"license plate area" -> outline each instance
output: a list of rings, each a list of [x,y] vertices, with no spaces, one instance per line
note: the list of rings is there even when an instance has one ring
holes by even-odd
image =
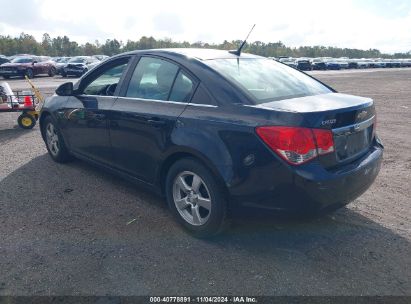
[[[374,122],[374,117],[361,123],[341,128],[333,131],[334,135],[335,152],[337,161],[342,162],[356,157],[362,154],[368,150],[371,145],[372,141]]]

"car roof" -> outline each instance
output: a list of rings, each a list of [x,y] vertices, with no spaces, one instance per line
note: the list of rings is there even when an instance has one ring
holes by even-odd
[[[13,58],[16,59],[34,59],[38,58],[37,56],[27,55],[20,55]]]
[[[181,55],[188,58],[192,58],[203,61],[205,60],[220,59],[226,59],[249,58],[266,58],[259,56],[255,55],[246,53],[241,53],[240,57],[239,55],[233,54],[226,50],[207,49],[199,48],[171,48],[167,49],[154,49],[133,51],[126,53],[129,54],[172,54]]]

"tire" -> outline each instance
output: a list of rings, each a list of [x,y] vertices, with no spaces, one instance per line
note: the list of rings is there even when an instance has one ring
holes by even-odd
[[[32,69],[27,69],[25,73],[25,77],[26,76],[30,79],[34,78],[34,73]]]
[[[21,127],[23,129],[32,129],[36,124],[36,119],[32,115],[25,113],[24,113],[19,116],[17,121],[20,128]]]
[[[3,78],[7,80],[8,79],[10,79],[10,76],[4,75],[3,74]]]
[[[61,71],[61,76],[64,78],[68,77],[67,76],[67,74],[63,71],[62,73]]]
[[[49,78],[50,77],[54,77],[55,76],[57,71],[56,70],[54,67],[51,67],[48,73]]]
[[[51,116],[47,116],[44,120],[42,124],[42,134],[49,154],[53,160],[59,163],[65,163],[70,161],[74,158],[70,154],[66,146],[63,138],[60,131],[56,125],[55,121],[53,120]]]
[[[196,237],[202,238],[214,236],[223,231],[229,225],[226,219],[227,211],[227,202],[221,188],[213,174],[203,164],[192,158],[186,158],[178,161],[172,165],[167,174],[165,186],[165,191],[168,205],[175,218],[189,232]],[[198,187],[194,185],[194,179],[196,179],[196,183]],[[185,183],[180,183],[182,179]]]

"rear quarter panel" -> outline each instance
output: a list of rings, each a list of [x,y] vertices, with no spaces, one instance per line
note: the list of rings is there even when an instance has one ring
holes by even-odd
[[[196,151],[204,156],[215,168],[224,181],[232,199],[231,203],[235,203],[237,197],[266,195],[266,190],[289,185],[292,181],[292,172],[277,156],[272,153],[258,137],[255,132],[255,127],[259,125],[286,124],[299,124],[304,123],[299,115],[283,113],[279,116],[278,112],[237,105],[214,107],[205,107],[188,105],[186,109],[179,118],[172,136],[172,140],[175,145]]]

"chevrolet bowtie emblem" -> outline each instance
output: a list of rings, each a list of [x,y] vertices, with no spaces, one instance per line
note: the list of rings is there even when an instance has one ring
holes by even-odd
[[[360,120],[366,117],[368,113],[367,111],[363,111],[361,112],[357,115],[357,119]]]

